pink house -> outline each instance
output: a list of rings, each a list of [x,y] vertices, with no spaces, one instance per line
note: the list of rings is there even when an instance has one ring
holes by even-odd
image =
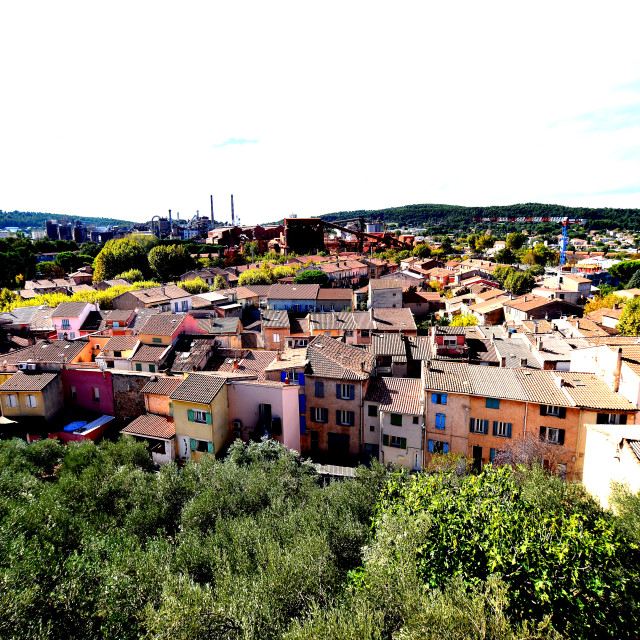
[[[431,339],[438,356],[465,356],[468,352],[468,348],[466,344],[466,333],[464,327],[434,326],[431,331]]]
[[[114,416],[114,401],[112,379],[110,371],[102,372],[98,370],[80,369],[61,369],[61,375],[62,387],[65,407],[72,409],[80,409]]]
[[[97,305],[85,302],[63,302],[58,305],[51,315],[52,322],[58,339],[69,339],[73,340],[81,335],[81,328],[90,312],[97,310]]]

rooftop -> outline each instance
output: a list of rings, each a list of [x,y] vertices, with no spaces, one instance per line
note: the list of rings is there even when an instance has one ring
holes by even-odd
[[[337,340],[320,334],[312,340],[306,349],[306,354],[309,364],[311,375],[336,379],[355,380],[367,380],[374,369],[375,359],[372,354],[360,348],[345,344]]]
[[[176,432],[174,423],[172,418],[167,417],[154,414],[143,414],[135,419],[126,427],[122,429],[122,433],[164,439],[170,439],[174,437]]]
[[[2,384],[0,386],[0,392],[15,391],[41,391],[57,377],[58,373],[26,374],[20,371],[13,375]]]
[[[181,383],[169,396],[172,400],[179,400],[201,404],[210,404],[224,385],[226,380],[224,377],[199,373],[191,373]]]
[[[388,378],[372,378],[365,397],[365,401],[380,403],[380,409],[387,412],[399,413],[416,416],[422,415],[423,409],[421,402],[423,397],[422,390],[422,384],[419,379],[397,378]]]

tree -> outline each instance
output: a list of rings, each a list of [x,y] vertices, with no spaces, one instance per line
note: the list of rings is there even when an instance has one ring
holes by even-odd
[[[95,258],[93,278],[94,282],[100,282],[104,280],[112,279],[118,274],[131,269],[139,269],[144,273],[148,273],[148,261],[146,253],[142,246],[130,238],[116,239],[108,241],[100,252]]]
[[[597,295],[585,305],[584,313],[589,313],[603,308],[612,309],[618,305],[624,304],[624,299],[618,296],[613,293],[609,293],[607,296]]]
[[[150,267],[162,282],[166,282],[178,278],[184,273],[194,267],[194,261],[191,257],[185,246],[176,244],[155,246],[149,253],[148,258]]]
[[[471,326],[476,326],[478,323],[478,318],[471,313],[465,313],[454,316],[450,323],[450,326],[462,327]]]
[[[90,256],[94,258],[97,256],[101,249],[101,245],[94,242],[89,241],[81,244],[80,249],[81,254]]]
[[[238,286],[252,285],[267,285],[272,284],[272,271],[261,268],[258,269],[248,269],[241,273],[238,280]]]
[[[144,249],[147,254],[155,247],[161,242],[156,235],[152,234],[135,233],[128,236],[128,237],[139,245]]]
[[[54,278],[62,278],[66,277],[66,273],[64,269],[53,261],[44,261],[37,264],[37,273],[40,277],[49,279]]]
[[[507,277],[504,283],[505,288],[515,295],[522,295],[530,292],[535,285],[535,278],[530,273],[514,271]]]
[[[427,258],[431,256],[431,249],[426,243],[422,243],[415,246],[412,251],[412,256],[420,258]]]
[[[626,302],[618,323],[617,327],[622,335],[635,336],[640,335],[640,298],[634,298]]]
[[[60,253],[55,257],[54,262],[60,267],[67,273],[71,273],[76,270],[81,263],[78,255],[74,254],[76,253],[66,251]]]
[[[499,286],[504,286],[504,284],[509,275],[510,275],[516,271],[514,267],[502,265],[495,267],[493,274],[493,278],[501,285]]]
[[[259,256],[259,243],[256,239],[243,244],[242,252],[248,260],[255,260],[256,257]]]
[[[179,283],[179,286],[192,295],[196,295],[200,293],[208,292],[210,291],[209,287],[206,283],[202,278],[197,277],[197,278]]]
[[[141,270],[137,269],[131,269],[121,273],[116,276],[116,278],[124,279],[130,283],[138,282],[144,280],[144,275]]]
[[[294,284],[318,284],[322,286],[327,286],[329,283],[329,278],[327,274],[320,270],[299,271],[294,280]]]
[[[627,289],[640,288],[640,269],[636,270],[629,281],[626,286]]]
[[[448,236],[444,236],[442,239],[441,246],[442,252],[445,254],[451,253],[451,252],[453,248],[453,244],[452,239]]]
[[[476,246],[479,251],[485,251],[490,248],[494,246],[496,238],[490,235],[485,234],[479,237],[476,241]]]
[[[467,243],[471,252],[476,254],[480,250],[478,245],[479,239],[480,241],[481,236],[475,233],[471,233],[467,238]]]
[[[298,271],[295,267],[286,265],[278,265],[273,269],[273,273],[274,281],[287,277],[294,277]]]
[[[503,248],[496,252],[495,257],[497,263],[510,265],[516,263],[516,258],[511,249],[507,248]]]
[[[522,248],[522,247],[527,241],[527,236],[519,232],[514,232],[507,235],[506,242],[506,247],[512,251],[516,251]]]
[[[227,283],[223,276],[221,275],[216,275],[212,288],[214,290],[223,290],[227,288]]]

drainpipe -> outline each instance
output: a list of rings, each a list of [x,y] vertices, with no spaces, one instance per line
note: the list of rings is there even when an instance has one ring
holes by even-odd
[[[524,418],[523,437],[523,446],[522,444],[523,452],[523,457],[525,452],[526,432],[527,428],[528,408],[528,402],[525,402],[525,414]]]

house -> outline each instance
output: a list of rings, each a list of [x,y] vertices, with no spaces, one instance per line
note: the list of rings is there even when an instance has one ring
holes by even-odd
[[[217,351],[216,356],[210,365],[209,370],[216,371],[229,376],[248,377],[263,380],[267,379],[266,371],[269,366],[277,357],[277,352],[273,351],[257,350],[241,350],[221,349]]]
[[[188,311],[192,306],[190,294],[176,285],[162,285],[162,286],[125,292],[113,298],[112,304],[114,309],[129,309],[157,307],[164,312],[170,311],[173,313],[179,313]]]
[[[185,331],[185,315],[167,314],[159,314],[149,317],[143,326],[139,330],[138,338],[142,344],[151,345],[162,345],[166,346],[174,343],[179,335]]]
[[[393,463],[414,470],[420,470],[423,464],[424,438],[424,415],[422,383],[419,379],[393,378],[373,378],[367,390],[364,409],[364,452],[366,460],[373,457],[386,464]],[[428,450],[432,450],[431,443]]]
[[[372,308],[376,309],[385,308],[402,308],[402,297],[403,285],[401,280],[396,278],[391,278],[387,279],[383,278],[381,279],[370,279],[368,287],[368,295],[367,308]]]
[[[438,311],[445,306],[445,300],[441,299],[438,292],[430,292],[412,291],[404,291],[402,295],[402,307],[410,310],[415,318],[422,319]]]
[[[403,336],[399,333],[390,333],[386,334],[373,334],[371,338],[370,350],[376,359],[375,376],[385,376],[402,378],[407,376],[407,367],[408,363],[407,354],[407,347]]]
[[[327,311],[351,311],[354,307],[353,291],[351,289],[331,288],[320,288],[317,296],[316,311],[324,312]]]
[[[51,316],[53,309],[46,305],[27,307],[17,307],[11,311],[0,313],[0,329],[7,347],[3,350],[8,350],[32,345],[39,338],[49,338],[54,330],[54,326]],[[22,338],[24,342],[16,339]]]
[[[143,442],[147,443],[150,454],[154,463],[159,465],[168,463],[175,460],[175,427],[173,419],[169,416],[153,414],[144,414],[134,419],[131,423],[121,430],[121,433],[132,437],[137,441]]]
[[[96,363],[104,362],[105,368],[115,368],[119,369],[130,370],[130,365],[129,360],[140,344],[138,337],[121,335],[117,335],[110,338],[103,346],[98,356],[96,356]]]
[[[433,326],[431,329],[431,340],[433,347],[433,354],[435,358],[460,359],[468,358],[468,347],[466,343],[466,327],[446,326]]]
[[[226,378],[211,374],[199,373],[190,373],[169,396],[172,403],[176,435],[176,445],[178,457],[184,460],[192,459],[197,460],[208,454],[217,454],[231,439],[228,416],[228,402]]]
[[[374,325],[374,331],[377,333],[396,333],[401,332],[406,335],[417,335],[417,328],[411,310],[407,308],[374,308],[369,310],[370,319]]]
[[[55,372],[29,373],[18,371],[0,385],[0,406],[4,417],[15,419],[27,419],[35,425],[38,420],[50,421],[63,409],[63,398],[61,382],[59,374]]]
[[[267,307],[271,310],[300,311],[313,311],[316,307],[318,294],[320,286],[316,284],[305,284],[297,285],[275,284],[270,287],[267,298]]]
[[[155,345],[145,344],[141,343],[135,353],[129,359],[132,371],[154,373],[158,372],[164,363],[172,349],[172,344],[166,345],[159,344]]]
[[[72,340],[81,335],[81,328],[88,315],[92,311],[97,311],[97,306],[93,304],[85,302],[63,302],[56,307],[51,314],[51,318],[54,325],[54,330],[59,340],[68,338]]]
[[[375,363],[373,355],[357,347],[345,344],[324,335],[319,335],[312,340],[306,349],[307,368],[305,373],[304,406],[304,422],[301,426],[301,452],[317,457],[327,457],[337,463],[355,459],[360,455],[363,427],[361,408]]]
[[[93,358],[93,349],[91,343],[87,340],[75,340],[71,341],[63,340],[42,340],[31,346],[5,354],[0,357],[0,372],[15,372],[20,370],[39,371],[59,371],[64,365],[86,363],[91,363]]]
[[[262,336],[265,349],[270,350],[282,349],[285,345],[285,338],[290,335],[290,324],[288,312],[281,310],[264,310],[262,313]]]
[[[512,321],[518,324],[525,320],[544,319],[551,319],[558,318],[564,315],[573,315],[581,317],[583,313],[582,308],[578,306],[559,299],[549,299],[531,294],[527,294],[512,300],[506,300],[503,302],[504,312],[506,321]]]
[[[329,336],[335,338],[343,338],[347,344],[366,344],[370,343],[371,331],[375,326],[372,320],[372,311],[310,313],[308,317],[309,337],[320,335]]]
[[[114,410],[114,396],[112,376],[109,371],[102,372],[98,369],[83,369],[63,368],[60,373],[60,378],[62,386],[61,393],[64,400],[64,406],[73,412],[86,412],[97,414],[115,415]]]
[[[192,335],[184,333],[180,335],[176,341],[172,350],[165,361],[166,369],[174,373],[184,373],[204,370],[208,365],[210,360],[215,352],[218,341],[214,338],[210,338],[202,335]]]

